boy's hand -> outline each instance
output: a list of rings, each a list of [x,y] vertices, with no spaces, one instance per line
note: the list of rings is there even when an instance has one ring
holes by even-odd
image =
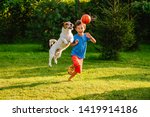
[[[92,38],[91,34],[90,33],[86,33],[86,37],[91,38]]]
[[[70,44],[72,46],[74,46],[78,44],[79,40],[75,40],[75,42]]]
[[[80,40],[75,40],[75,45],[77,45],[79,41]]]
[[[96,42],[95,38],[92,37],[90,33],[84,33],[87,35],[85,36],[89,38],[91,42],[96,43]]]

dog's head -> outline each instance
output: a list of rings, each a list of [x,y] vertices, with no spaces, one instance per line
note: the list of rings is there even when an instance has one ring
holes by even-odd
[[[67,21],[69,22],[63,22],[63,28],[66,29],[73,30],[73,26],[74,26],[71,22]]]

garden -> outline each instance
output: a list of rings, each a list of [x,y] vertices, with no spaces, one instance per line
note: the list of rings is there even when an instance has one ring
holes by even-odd
[[[150,100],[150,41],[149,39],[150,33],[150,2],[147,0],[89,0],[4,0],[0,2],[0,81],[0,99],[3,100],[76,100]],[[76,20],[80,19],[83,14],[89,14],[92,18],[91,23],[87,24],[87,28],[86,31],[91,33],[98,43],[94,44],[88,42],[86,57],[83,64],[83,72],[75,77],[72,82],[68,82],[69,75],[67,72],[68,67],[72,64],[70,52],[72,48],[70,45],[62,54],[61,58],[58,59],[58,63],[56,66],[53,62],[53,67],[48,66],[49,53],[48,40],[54,38],[59,38],[59,34],[61,33],[61,23],[64,21],[70,21],[74,24]],[[76,34],[75,30],[73,30],[72,34]]]

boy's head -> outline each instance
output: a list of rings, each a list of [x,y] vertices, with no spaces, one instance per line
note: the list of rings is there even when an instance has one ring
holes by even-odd
[[[81,20],[77,20],[75,23],[75,29],[80,35],[80,33],[84,33],[84,32],[86,28],[86,24],[82,23]]]

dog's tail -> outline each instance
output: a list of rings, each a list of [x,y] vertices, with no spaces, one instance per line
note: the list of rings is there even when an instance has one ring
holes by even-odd
[[[58,41],[55,39],[50,39],[49,42],[49,48],[50,48]]]

